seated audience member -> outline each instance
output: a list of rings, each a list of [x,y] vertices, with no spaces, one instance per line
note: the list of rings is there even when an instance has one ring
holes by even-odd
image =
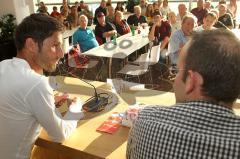
[[[71,8],[68,4],[67,0],[63,0],[62,6],[60,8],[60,13],[68,11],[66,12],[70,12],[69,11]]]
[[[146,12],[147,5],[146,0],[140,0],[140,4],[139,5],[141,9],[141,15],[144,16],[145,16]]]
[[[163,4],[161,8],[160,7],[160,11],[161,13],[163,18],[166,20],[168,19],[168,13],[172,12],[171,11],[171,10],[168,4],[168,0],[163,0]]]
[[[226,0],[220,0],[219,3],[216,8],[220,8],[218,7],[222,4],[226,6],[227,7],[226,11],[227,9],[226,13],[230,14],[233,19],[233,13],[228,9]]]
[[[182,21],[181,28],[173,33],[170,38],[168,48],[168,53],[170,57],[171,64],[174,66],[176,66],[179,54],[179,53],[181,49],[186,43],[189,40],[190,36],[192,33],[196,19],[195,16],[191,15],[185,15]]]
[[[107,15],[106,1],[105,0],[101,0],[100,6],[95,10],[94,19],[94,24],[97,24],[98,21],[97,18],[98,13],[102,12],[106,17]]]
[[[135,3],[138,3],[133,0],[128,0],[127,3],[126,7],[127,11],[127,12],[134,13],[134,6],[138,4]]]
[[[232,16],[228,13],[227,12],[227,8],[225,4],[221,4],[218,6],[219,12],[219,16],[218,21],[222,22],[222,23],[230,29],[233,29],[234,26]]]
[[[114,7],[110,6],[107,7],[107,11],[106,22],[108,22],[113,23],[115,18],[115,12]]]
[[[154,12],[155,10],[159,10],[160,8],[158,2],[153,2],[153,8]]]
[[[45,4],[44,2],[40,2],[39,5],[38,10],[37,8],[37,13],[43,13],[49,15],[48,10],[48,9]]]
[[[107,8],[108,6],[112,6],[112,4],[111,0],[107,0],[106,4]]]
[[[85,10],[85,5],[88,5],[83,2],[85,1],[80,1],[80,4],[77,9],[78,11],[79,12],[83,12],[81,11]]]
[[[203,20],[203,24],[200,26],[194,28],[194,31],[200,31],[207,30],[216,29],[214,26],[215,23],[217,19],[216,14],[212,12],[208,12],[205,16]]]
[[[223,23],[218,20],[219,16],[219,11],[216,9],[212,9],[211,12],[214,13],[215,13],[216,17],[217,18],[215,23],[214,26],[215,28],[219,28],[228,29],[228,27],[223,24]]]
[[[234,34],[227,30],[216,29],[198,33],[193,36],[189,42],[184,47],[181,51],[180,58],[178,62],[178,72],[173,85],[176,99],[176,104],[170,107],[162,106],[148,106],[141,110],[136,119],[130,132],[127,147],[126,159],[165,159],[169,158],[174,159],[200,159],[218,159],[222,158],[232,159],[236,159],[240,157],[239,151],[240,139],[240,118],[233,112],[233,106],[240,92],[240,44],[239,40]]]
[[[127,20],[127,22],[131,27],[134,26],[137,30],[138,25],[140,24],[147,23],[146,18],[146,17],[141,15],[141,10],[140,6],[135,6],[134,8],[134,12],[135,14],[129,16]]]
[[[0,150],[1,158],[6,159],[26,159],[30,158],[31,150],[40,133],[42,127],[45,129],[49,136],[53,141],[60,142],[64,141],[76,128],[78,120],[83,117],[83,113],[80,111],[82,106],[77,104],[71,106],[63,118],[56,108],[55,103],[54,94],[53,90],[49,84],[48,78],[43,75],[43,70],[51,72],[55,70],[59,59],[63,57],[62,44],[62,37],[63,25],[54,18],[43,14],[32,14],[24,19],[17,27],[15,34],[15,42],[17,50],[17,56],[12,59],[5,60],[0,63],[0,86],[1,90],[0,103],[0,123],[1,127],[0,136]],[[77,112],[70,112],[74,109],[79,111]]]
[[[181,23],[177,21],[175,12],[172,12],[172,11],[168,13],[168,23],[170,24],[171,28],[171,33],[175,32],[175,31],[180,29],[181,27]]]
[[[88,5],[86,3],[84,6],[84,9],[82,9],[81,14],[85,15],[88,19],[88,26],[91,26],[93,22],[93,14],[91,10],[90,10]]]
[[[123,7],[123,3],[121,2],[117,2],[117,5],[115,9],[115,13],[117,11],[125,12],[124,8]]]
[[[106,38],[110,38],[108,39],[112,38],[110,37],[117,34],[117,30],[116,32],[115,27],[114,25],[110,23],[105,21],[105,17],[104,13],[100,12],[97,14],[97,18],[98,22],[95,28],[95,32],[96,38],[99,44],[100,45],[106,42]]]
[[[191,13],[187,11],[187,9],[186,5],[181,3],[181,4],[178,5],[178,11],[177,18],[177,22],[181,24],[182,22],[183,17],[188,14],[189,14]]]
[[[192,9],[191,12],[192,14],[196,16],[198,20],[197,22],[198,26],[202,25],[203,23],[203,19],[205,15],[205,13],[206,15],[208,11],[204,8],[204,0],[197,0],[197,7]]]
[[[119,35],[123,35],[128,33],[130,32],[130,28],[126,21],[126,20],[123,19],[123,13],[119,11],[116,11],[115,16],[115,20],[114,24],[116,28],[116,30]]]
[[[55,18],[56,18],[61,14],[57,11],[57,7],[55,6],[53,6],[53,10],[51,14],[49,15]]]
[[[161,56],[164,60],[165,59],[165,55],[167,51],[167,48],[169,40],[171,33],[171,28],[170,24],[166,21],[162,20],[162,16],[160,12],[159,11],[155,11],[154,14],[154,18],[153,23],[150,29],[149,35],[148,36],[149,40],[154,42],[154,45],[159,45],[161,43],[160,49],[161,51]],[[162,60],[161,62],[163,62]]]
[[[74,5],[77,9],[78,14],[80,11],[78,10],[79,6],[79,2],[77,1],[75,1]]]
[[[77,42],[80,46],[81,52],[83,52],[88,51],[88,50],[93,48],[99,46],[94,34],[92,30],[88,28],[87,29],[88,20],[86,16],[85,15],[81,15],[79,18],[80,27],[79,28],[73,35],[73,44],[77,44]]]
[[[68,15],[66,19],[68,23],[69,21],[70,27],[70,28],[73,27],[77,27],[78,23],[78,17],[79,19],[77,10],[76,6],[72,6],[71,9],[71,11]]]
[[[146,13],[145,16],[147,20],[148,25],[150,23],[152,23],[153,14],[154,10],[153,9],[153,5],[152,4],[148,4],[146,9]]]

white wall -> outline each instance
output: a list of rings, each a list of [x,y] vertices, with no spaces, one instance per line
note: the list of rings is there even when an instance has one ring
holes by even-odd
[[[0,17],[5,14],[11,13],[11,14],[15,15],[17,23],[18,25],[22,20],[22,19],[34,12],[34,4],[35,4],[37,0],[8,0],[6,4],[6,0],[0,0]]]
[[[15,10],[13,6],[13,0],[8,0],[6,3],[6,0],[0,0],[0,7],[1,5],[0,10],[0,17],[5,14],[12,13],[10,14],[16,15],[15,12]]]
[[[29,6],[29,9],[30,13],[34,13],[35,10],[37,10],[37,5],[36,7],[35,3],[36,5],[38,0],[25,0],[27,5]]]

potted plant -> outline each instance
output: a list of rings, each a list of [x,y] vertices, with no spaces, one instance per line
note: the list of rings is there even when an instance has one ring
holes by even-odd
[[[16,22],[15,24],[16,18],[11,14],[4,14],[0,19],[0,61],[5,60],[3,59],[8,59],[13,57],[16,56],[16,48],[14,42],[14,33],[16,26]]]

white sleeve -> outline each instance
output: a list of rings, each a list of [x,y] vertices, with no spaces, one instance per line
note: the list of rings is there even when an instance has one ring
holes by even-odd
[[[65,120],[60,118],[62,117],[56,114],[56,109],[54,103],[53,89],[50,87],[47,79],[43,77],[36,85],[32,87],[31,91],[26,95],[25,100],[25,101],[33,115],[42,127],[46,130],[48,134],[54,141],[61,142],[69,136],[75,129],[76,128],[78,119],[74,118],[76,113],[67,112],[64,118],[69,119],[71,120]],[[82,115],[78,115],[79,119],[83,117],[82,112],[79,113]]]

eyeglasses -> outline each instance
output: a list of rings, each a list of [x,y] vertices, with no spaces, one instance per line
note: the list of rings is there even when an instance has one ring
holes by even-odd
[[[184,70],[186,69],[180,69],[176,66],[173,66],[169,68],[170,73],[172,74],[176,74],[180,71]]]

